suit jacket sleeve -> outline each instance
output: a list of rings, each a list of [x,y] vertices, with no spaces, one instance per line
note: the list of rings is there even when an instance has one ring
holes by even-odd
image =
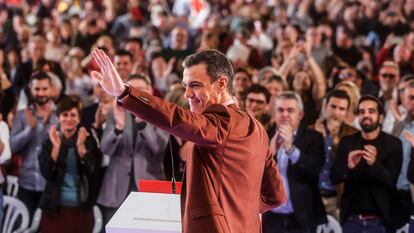
[[[389,145],[393,152],[386,152],[391,154],[384,164],[377,159],[372,165],[368,167],[368,171],[371,176],[375,178],[379,182],[380,182],[392,190],[394,188],[399,176],[401,169],[403,153],[401,141],[395,138],[394,145]]]
[[[108,114],[107,118],[107,122],[101,141],[100,146],[102,153],[109,155],[114,155],[119,146],[123,146],[123,133],[116,135],[115,130],[115,122],[114,117],[112,112],[111,110]]]
[[[333,164],[331,168],[330,174],[330,178],[332,182],[332,183],[337,184],[344,182],[348,174],[347,160],[348,160],[347,148],[346,147],[348,139],[349,138],[345,137],[340,141],[337,153],[333,161]]]
[[[11,130],[10,143],[11,151],[13,154],[17,153],[24,148],[27,144],[35,135],[35,129],[33,129],[29,126],[28,125],[25,119],[24,112],[24,110],[19,110],[21,111],[18,111],[14,120],[13,126]]]
[[[220,104],[214,104],[207,107],[201,114],[192,112],[187,109],[177,106],[176,104],[170,103],[159,98],[148,94],[133,87],[130,87],[130,93],[126,96],[118,101],[121,106],[135,115],[171,134],[181,138],[184,140],[193,142],[199,146],[210,147],[216,147],[222,144],[227,138],[230,128],[230,116],[226,107]]]
[[[25,83],[24,80],[27,79],[28,81],[27,73],[30,73],[30,71],[27,71],[29,68],[27,64],[25,63],[18,65],[14,79],[12,83],[13,90],[15,94],[16,95],[18,96],[20,92],[20,90],[24,88],[25,87]]]
[[[284,185],[280,174],[275,161],[272,154],[269,151],[265,163],[265,167],[263,176],[262,180],[261,189],[260,212],[262,213],[265,212],[282,204],[286,202],[286,198]]]
[[[410,160],[407,173],[407,178],[413,185],[414,183],[414,148],[411,148]]]
[[[305,176],[309,176],[315,178],[319,178],[320,171],[323,165],[324,161],[324,143],[323,138],[321,134],[314,131],[314,134],[309,134],[309,139],[303,138],[303,140],[309,140],[306,147],[309,148],[304,148],[303,146],[298,148],[300,152],[300,158],[296,163],[291,166],[297,171],[298,171]]]
[[[169,140],[169,134],[168,134],[160,129],[153,126],[149,124],[148,123],[146,127],[148,127],[152,128],[151,132],[147,131],[142,132],[142,134],[147,140],[146,139],[146,144],[149,150],[155,155],[163,155],[164,152],[167,148]]]

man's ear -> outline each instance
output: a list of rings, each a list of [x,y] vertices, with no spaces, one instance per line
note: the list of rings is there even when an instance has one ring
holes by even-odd
[[[300,111],[299,115],[299,119],[302,120],[304,116],[304,111]]]
[[[225,76],[220,76],[216,81],[217,84],[216,84],[218,88],[220,91],[221,92],[225,92],[227,88],[228,84],[228,78]]]
[[[384,120],[384,115],[382,114],[380,115],[379,116],[379,123],[382,124],[383,124]]]

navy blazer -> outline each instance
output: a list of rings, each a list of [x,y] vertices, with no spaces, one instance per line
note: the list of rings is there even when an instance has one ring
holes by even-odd
[[[289,159],[288,172],[288,176],[291,200],[294,211],[295,218],[299,224],[305,227],[314,227],[327,222],[326,213],[321,198],[319,190],[319,175],[325,160],[324,142],[322,134],[316,131],[304,127],[300,127],[297,132],[294,141],[294,145],[300,152],[300,159],[294,164],[292,164]]]

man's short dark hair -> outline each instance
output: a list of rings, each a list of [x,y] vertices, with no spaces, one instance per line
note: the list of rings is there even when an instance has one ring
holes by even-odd
[[[241,67],[237,68],[234,72],[234,74],[241,73],[243,73],[247,75],[250,81],[252,81],[252,76],[250,72],[246,69]]]
[[[260,94],[264,94],[264,95],[266,99],[266,103],[269,103],[271,95],[267,88],[259,84],[252,84],[246,91],[246,95],[244,96],[248,97],[246,96],[251,93]]]
[[[140,48],[144,47],[143,46],[143,40],[141,38],[135,37],[131,37],[125,40],[125,45],[128,43],[136,43],[140,45]]]
[[[132,62],[133,60],[133,55],[128,51],[124,49],[119,49],[121,50],[117,50],[115,54],[115,56],[128,56]]]
[[[349,109],[351,101],[350,97],[349,96],[345,91],[337,89],[333,89],[333,90],[329,92],[326,96],[326,104],[328,104],[331,98],[334,97],[340,99],[344,99],[348,101],[347,109]]]
[[[41,71],[37,71],[33,73],[32,74],[30,78],[29,83],[29,84],[33,84],[31,83],[35,80],[42,80],[46,79],[49,80],[50,85],[52,82],[51,77],[45,72]]]
[[[165,60],[162,53],[158,51],[151,53],[150,58],[151,62],[152,61],[156,59],[161,57],[162,58]]]
[[[59,102],[57,106],[56,111],[57,116],[58,116],[64,112],[68,111],[74,108],[78,111],[80,117],[81,117],[83,109],[83,103],[79,96],[73,95],[63,96],[62,98]]]
[[[385,111],[382,103],[378,98],[372,95],[365,95],[360,98],[360,99],[357,106],[357,111],[359,111],[359,108],[360,104],[366,101],[372,101],[376,103],[377,105],[377,110],[380,116],[381,115],[385,115]],[[358,115],[358,112],[357,113]]]
[[[275,81],[281,84],[284,92],[285,91],[288,89],[287,84],[285,80],[285,79],[282,78],[282,76],[275,74],[276,75],[271,75],[265,82],[265,84],[268,84],[274,81]]]
[[[225,76],[228,78],[227,89],[228,93],[232,94],[232,81],[234,77],[234,73],[233,68],[230,62],[225,55],[220,52],[212,49],[208,49],[203,51],[190,55],[186,57],[183,63],[183,68],[189,68],[193,66],[201,64],[205,64],[207,73],[211,79],[211,83],[215,82],[220,76]]]

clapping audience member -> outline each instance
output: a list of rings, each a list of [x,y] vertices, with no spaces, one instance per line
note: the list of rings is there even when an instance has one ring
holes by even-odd
[[[84,127],[79,128],[83,106],[79,97],[73,96],[67,96],[60,101],[57,107],[56,112],[59,124],[51,126],[48,133],[49,138],[43,142],[39,156],[39,167],[42,175],[46,181],[46,187],[41,197],[39,206],[42,210],[41,228],[41,232],[64,232],[71,233],[75,232],[86,233],[92,232],[94,222],[93,211],[92,207],[95,203],[98,192],[98,178],[102,156],[96,141]]]
[[[29,82],[29,87],[33,102],[24,109],[18,111],[14,120],[11,132],[11,150],[13,154],[20,154],[22,162],[19,173],[19,189],[17,197],[25,204],[29,211],[31,217],[38,206],[41,196],[46,184],[46,182],[40,172],[38,160],[38,154],[41,148],[41,143],[47,139],[48,135],[48,130],[52,125],[57,124],[57,118],[55,114],[55,107],[51,99],[52,83],[50,76],[46,73],[42,72],[38,72],[33,74]]]
[[[396,186],[402,162],[402,157],[403,153],[401,141],[397,138],[381,131],[381,127],[384,117],[384,110],[382,104],[376,97],[370,96],[364,96],[359,101],[357,114],[362,131],[343,138],[339,144],[338,153],[334,160],[330,173],[330,177],[333,184],[344,183],[344,191],[341,198],[340,213],[340,220],[342,224],[344,233],[373,232],[389,232],[405,224],[403,219],[400,215],[401,209],[398,208],[398,202],[395,198]]]

